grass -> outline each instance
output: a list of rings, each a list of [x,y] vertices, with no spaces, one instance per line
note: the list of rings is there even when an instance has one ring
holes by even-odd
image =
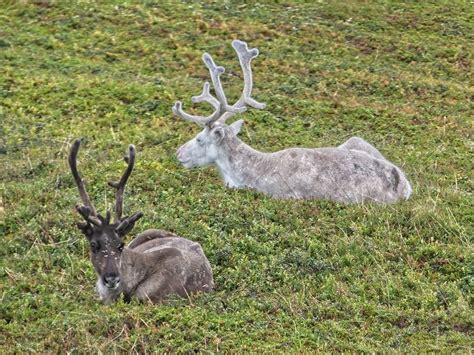
[[[2,236],[0,267],[0,352],[52,351],[82,352],[136,351],[140,352],[333,351],[473,352],[473,234],[472,115],[473,109],[472,44],[474,37],[472,6],[468,1],[378,2],[337,2],[263,1],[253,5],[236,2],[202,2],[102,1],[3,1],[0,10],[0,232]],[[208,50],[227,71],[223,82],[230,96],[236,99],[241,86],[240,69],[229,42],[237,37],[260,49],[261,55],[254,63],[255,98],[268,104],[266,110],[245,112],[246,127],[241,138],[258,149],[271,151],[291,146],[335,146],[355,134],[364,137],[406,172],[415,190],[409,201],[390,206],[344,205],[323,201],[275,201],[256,192],[224,189],[215,168],[184,170],[173,156],[176,149],[198,132],[198,127],[172,117],[171,106],[178,98],[190,107],[190,97],[199,93],[207,72],[199,57]],[[138,163],[128,186],[125,210],[145,212],[135,232],[160,227],[201,243],[213,267],[217,289],[211,294],[194,296],[189,300],[173,299],[162,305],[119,302],[108,307],[97,302],[94,291],[95,275],[88,259],[88,244],[75,227],[79,217],[73,208],[79,198],[66,162],[69,145],[75,137],[85,137],[79,164],[99,211],[113,204],[113,194],[105,182],[120,175],[124,165],[120,159],[130,142],[138,146]]]

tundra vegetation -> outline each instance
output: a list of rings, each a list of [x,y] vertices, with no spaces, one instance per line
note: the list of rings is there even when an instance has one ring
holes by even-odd
[[[473,35],[472,4],[463,1],[409,2],[267,2],[251,5],[215,2],[115,2],[17,1],[3,0],[0,9],[0,229],[2,245],[0,260],[0,351],[234,351],[343,350],[472,352],[473,256],[472,114],[473,110],[472,49]],[[216,169],[185,170],[175,157],[176,148],[197,134],[199,128],[173,116],[169,109],[177,99],[187,108],[192,108],[188,95],[197,91],[209,75],[200,58],[203,51],[211,52],[228,73],[222,78],[230,103],[239,98],[242,78],[233,48],[226,44],[237,37],[260,49],[253,96],[267,105],[265,110],[251,110],[234,118],[247,120],[239,136],[260,151],[274,151],[293,146],[336,146],[354,135],[363,137],[404,171],[412,184],[413,193],[409,200],[392,205],[346,205],[325,201],[275,200],[255,191],[225,189]],[[145,216],[135,228],[136,234],[150,228],[166,229],[200,243],[214,270],[215,292],[171,300],[160,306],[120,300],[108,306],[97,302],[93,285],[96,277],[88,259],[90,245],[75,229],[77,190],[67,164],[68,149],[76,136],[85,138],[79,162],[90,196],[99,211],[110,209],[115,199],[109,186],[93,182],[112,180],[123,172],[122,149],[133,142],[141,154],[125,198],[125,211],[143,210]],[[193,114],[211,113],[200,106]]]

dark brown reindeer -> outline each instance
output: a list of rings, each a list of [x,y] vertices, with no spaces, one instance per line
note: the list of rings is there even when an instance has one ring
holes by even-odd
[[[84,220],[76,224],[89,241],[91,250],[91,260],[98,276],[96,287],[100,299],[106,303],[113,302],[123,293],[127,301],[134,297],[142,301],[158,302],[167,296],[173,294],[186,297],[192,292],[201,291],[207,292],[213,289],[213,277],[211,267],[199,244],[162,230],[150,229],[138,235],[128,246],[124,246],[124,238],[133,228],[136,222],[144,215],[140,211],[126,217],[122,216],[124,191],[126,183],[132,172],[135,160],[135,147],[130,144],[128,155],[124,158],[128,165],[119,182],[108,182],[116,191],[115,220],[111,223],[111,214],[108,210],[105,217],[97,213],[87,193],[82,179],[77,168],[77,156],[81,141],[76,139],[71,148],[69,158],[69,165],[80,195],[83,205],[75,207]]]

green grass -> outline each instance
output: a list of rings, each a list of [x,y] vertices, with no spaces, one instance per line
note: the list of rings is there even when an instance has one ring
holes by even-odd
[[[256,5],[243,5],[239,2],[171,2],[159,6],[150,1],[103,1],[26,1],[2,0],[0,8],[0,229],[2,245],[0,256],[0,352],[51,351],[205,351],[408,351],[473,352],[473,289],[474,285],[472,119],[474,95],[472,71],[473,15],[470,1],[376,2],[334,2],[264,1]],[[240,68],[229,42],[237,37],[260,49],[261,55],[254,63],[255,98],[268,104],[266,110],[245,112],[246,127],[241,138],[258,149],[271,151],[291,146],[320,147],[338,145],[354,134],[364,137],[407,173],[415,191],[409,201],[390,206],[348,206],[322,201],[275,201],[256,192],[224,189],[215,168],[184,170],[173,156],[176,149],[198,132],[198,127],[171,116],[171,105],[181,99],[189,108],[191,96],[199,93],[207,73],[200,56],[207,50],[227,69],[223,82],[231,98],[236,98],[241,87]],[[216,289],[212,294],[194,296],[189,300],[173,299],[162,305],[116,303],[107,307],[97,302],[94,291],[95,275],[88,258],[88,245],[74,225],[80,219],[73,206],[80,200],[66,163],[69,145],[75,137],[85,137],[79,164],[99,211],[113,204],[113,192],[105,182],[120,175],[125,164],[120,160],[130,142],[138,146],[138,161],[127,191],[125,210],[145,212],[135,232],[152,227],[166,229],[201,243],[214,269]]]

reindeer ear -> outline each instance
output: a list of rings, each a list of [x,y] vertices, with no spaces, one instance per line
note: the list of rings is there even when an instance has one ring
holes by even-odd
[[[237,135],[240,131],[244,123],[244,120],[242,119],[239,120],[229,125],[231,128],[234,134]]]
[[[88,239],[90,239],[92,236],[93,232],[93,228],[91,224],[87,222],[79,222],[78,221],[77,226],[86,237]]]
[[[212,135],[216,143],[220,143],[224,137],[225,136],[225,132],[223,128],[224,127],[217,127],[212,131]]]

